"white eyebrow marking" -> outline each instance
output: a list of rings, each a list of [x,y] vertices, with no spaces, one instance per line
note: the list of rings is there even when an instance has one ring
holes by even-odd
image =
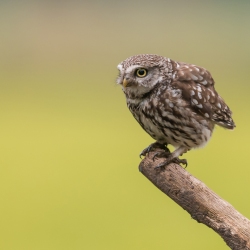
[[[132,65],[127,68],[126,69],[127,74],[129,72],[131,72],[135,69],[143,67],[144,66],[138,65]]]

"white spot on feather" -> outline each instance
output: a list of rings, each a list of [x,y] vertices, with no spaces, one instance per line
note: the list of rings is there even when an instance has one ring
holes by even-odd
[[[194,80],[198,80],[198,77],[194,76],[196,75],[190,74],[192,79]]]
[[[169,107],[173,108],[174,106],[175,105],[171,102],[169,102]]]
[[[221,104],[219,103],[217,103],[217,105],[221,110]]]
[[[192,99],[192,102],[197,105],[198,103],[199,102],[195,99]]]
[[[197,84],[197,89],[200,93],[202,91],[201,87],[198,85]]]

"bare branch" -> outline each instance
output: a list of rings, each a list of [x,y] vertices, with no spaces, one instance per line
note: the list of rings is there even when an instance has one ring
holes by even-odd
[[[158,159],[152,160],[154,153],[149,153],[149,155],[143,159],[140,164],[139,168],[143,175],[147,177],[154,185],[167,195],[191,215],[197,222],[202,223],[211,228],[220,235],[231,249],[243,250],[250,250],[250,221],[238,212],[235,208],[212,191],[203,183],[190,174],[180,166],[176,164],[171,164],[166,167],[165,170],[156,169],[154,168],[165,159]]]

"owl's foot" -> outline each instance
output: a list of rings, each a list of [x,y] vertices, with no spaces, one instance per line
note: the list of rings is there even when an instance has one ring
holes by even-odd
[[[165,157],[166,159],[166,160],[157,166],[156,165],[156,169],[162,168],[160,169],[165,169],[166,166],[171,163],[182,164],[186,165],[185,168],[187,167],[187,160],[185,159],[179,159],[179,155],[180,156],[184,153],[185,153],[190,149],[183,146],[181,146],[174,151],[175,152],[169,153],[164,155],[164,152],[159,154],[157,154],[152,158],[154,159],[156,157]]]
[[[186,168],[188,164],[186,159],[179,159],[178,157],[174,158],[173,158],[171,154],[169,154],[167,159],[165,160],[167,161],[162,162],[162,163],[155,167],[155,169],[158,169],[165,170],[165,167],[171,163],[181,164],[185,165],[185,169]],[[155,157],[154,155],[153,160]]]
[[[139,156],[141,158],[142,156],[146,156],[148,153],[157,149],[162,149],[166,152],[162,152],[164,153],[167,152],[165,153],[170,153],[169,149],[165,146],[168,146],[165,144],[161,144],[157,142],[151,144],[141,152]]]
[[[170,157],[171,154],[169,149],[165,151],[159,151],[154,154],[152,158],[154,162],[155,158],[166,158]]]

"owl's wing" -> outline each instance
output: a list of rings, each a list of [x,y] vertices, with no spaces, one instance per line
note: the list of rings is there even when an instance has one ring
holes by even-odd
[[[224,101],[218,94],[214,88],[214,81],[210,73],[204,68],[193,65],[182,63],[177,63],[176,70],[173,79],[173,84],[182,90],[182,97],[186,100],[193,110],[203,116],[204,118],[209,119],[216,123],[218,125],[232,130],[235,126],[234,122],[231,116],[232,112],[231,111]]]

